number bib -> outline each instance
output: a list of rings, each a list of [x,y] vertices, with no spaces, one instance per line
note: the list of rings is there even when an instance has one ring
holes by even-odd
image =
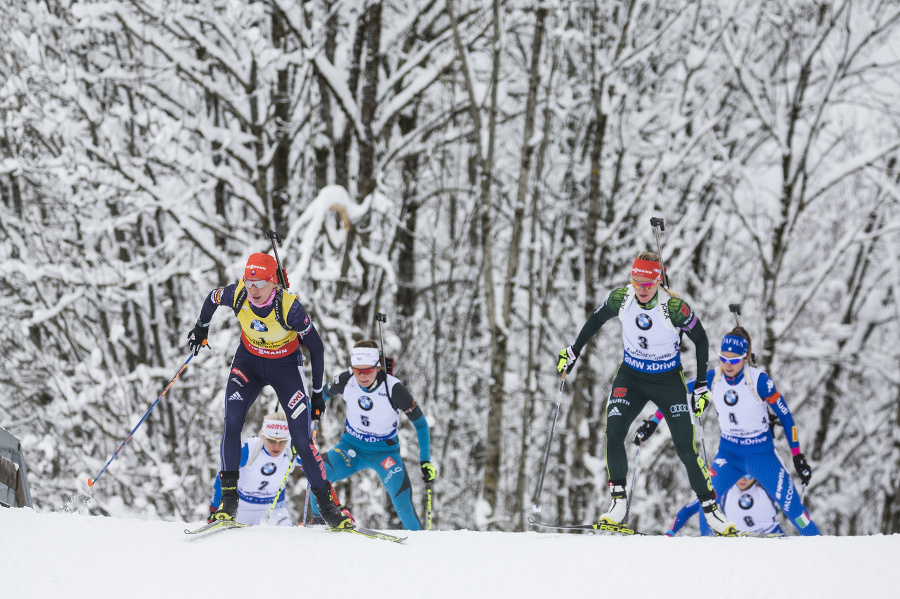
[[[721,373],[717,374],[712,386],[710,394],[716,408],[721,434],[733,437],[746,438],[755,437],[769,432],[768,423],[768,411],[766,405],[755,391],[755,387],[760,371],[748,365],[744,369],[744,375],[738,383],[730,386]]]
[[[346,404],[347,418],[345,425],[346,432],[358,439],[365,442],[376,442],[385,440],[396,436],[399,422],[398,413],[391,404],[386,391],[385,383],[380,383],[374,390],[368,391],[362,389],[357,382],[352,375],[341,394]],[[388,374],[387,384],[395,384],[397,380]]]
[[[676,369],[681,363],[680,350],[680,335],[663,308],[671,297],[661,288],[658,292],[656,305],[650,308],[643,308],[634,298],[634,291],[630,290],[620,310],[619,317],[622,323],[622,328],[624,347],[624,364],[640,372],[664,372]]]
[[[772,531],[779,524],[777,520],[777,512],[775,506],[763,488],[758,484],[754,484],[743,491],[734,486],[725,494],[722,507],[727,517],[736,524],[737,530],[767,533]]]
[[[291,451],[289,446],[277,457],[270,456],[261,446],[257,452],[258,444],[262,444],[262,439],[255,437],[248,440],[249,461],[245,466],[241,467],[238,487],[239,497],[242,501],[254,504],[272,503],[291,461]],[[283,493],[280,501],[286,496]]]

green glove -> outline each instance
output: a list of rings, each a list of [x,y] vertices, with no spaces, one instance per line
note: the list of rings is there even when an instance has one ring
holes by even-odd
[[[421,464],[421,468],[423,479],[425,483],[430,483],[436,481],[437,472],[436,468],[428,461],[422,461]]]

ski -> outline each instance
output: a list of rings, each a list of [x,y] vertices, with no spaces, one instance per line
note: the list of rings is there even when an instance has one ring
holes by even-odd
[[[236,528],[246,527],[247,525],[231,521],[214,521],[193,530],[185,529],[183,533],[190,535],[202,535],[207,533],[211,533],[215,531]]]
[[[539,527],[558,530],[569,530],[600,531],[611,532],[631,536],[652,536],[634,530],[622,525],[593,523],[595,524],[578,524],[566,525],[546,524],[529,517],[528,520],[532,525]]]
[[[559,525],[540,523],[529,516],[528,521],[533,525],[539,527],[558,530],[589,531],[593,530],[611,532],[632,536],[664,536],[638,532],[621,525],[603,524],[587,524]],[[765,533],[749,531],[744,531],[731,534],[714,535],[720,537],[740,537],[763,538],[785,538],[786,535],[779,533]]]
[[[406,540],[407,537],[402,537],[363,527],[354,524],[352,528],[334,528],[330,527],[325,530],[336,532],[342,532],[351,533],[374,539],[379,539],[397,543],[401,543]]]
[[[766,533],[751,531],[743,531],[732,534],[720,534],[714,536],[725,537],[740,537],[763,538],[786,538],[786,535],[779,533]]]

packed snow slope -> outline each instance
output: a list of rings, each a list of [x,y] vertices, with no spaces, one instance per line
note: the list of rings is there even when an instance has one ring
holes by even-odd
[[[751,538],[629,537],[594,534],[567,534],[454,531],[412,532],[404,545],[312,528],[258,527],[220,531],[202,539],[183,535],[186,523],[132,520],[62,513],[37,513],[30,509],[0,509],[0,534],[4,552],[0,560],[0,598],[128,599],[275,597],[350,599],[409,598],[443,599],[549,597],[616,599],[663,597],[668,599],[725,598],[841,598],[898,596],[893,576],[900,553],[900,535],[886,536],[765,539]]]

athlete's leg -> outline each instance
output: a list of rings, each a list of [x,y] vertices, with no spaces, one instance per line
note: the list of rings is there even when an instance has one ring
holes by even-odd
[[[235,472],[239,471],[242,441],[241,436],[247,413],[259,394],[265,382],[255,371],[252,356],[243,356],[239,353],[234,356],[225,392],[224,428],[220,446],[220,451],[222,470]]]
[[[364,461],[360,459],[359,453],[348,444],[341,440],[334,448],[322,456],[325,467],[327,479],[332,482],[336,482],[347,479],[353,474],[367,466]],[[319,516],[319,510],[316,502],[315,497],[311,496],[310,503],[312,511],[315,516]]]
[[[707,465],[699,454],[695,436],[694,426],[687,403],[687,391],[681,371],[671,376],[654,380],[650,391],[652,400],[663,413],[671,434],[676,452],[686,469],[691,488],[702,502],[713,497],[714,493]]]
[[[311,427],[308,388],[303,372],[301,354],[297,352],[293,355],[275,360],[267,360],[265,367],[266,382],[273,388],[286,415],[292,443],[296,449],[302,464],[305,475],[312,489],[318,490],[328,487],[324,464],[318,450],[312,441],[310,431]]]
[[[389,454],[380,453],[368,456],[369,465],[379,476],[392,501],[394,507],[403,525],[405,530],[421,530],[421,524],[412,499],[411,484],[408,472],[398,450]]]
[[[746,472],[740,460],[736,460],[734,455],[728,449],[724,441],[720,441],[719,451],[713,460],[713,465],[710,471],[712,484],[718,501],[722,499],[728,491]],[[700,510],[700,530],[702,535],[706,536],[714,534],[707,522],[704,513]],[[719,506],[723,507],[720,501]]]
[[[750,472],[762,487],[781,509],[791,523],[798,531],[801,536],[819,536],[820,532],[816,524],[811,519],[806,509],[800,500],[799,494],[786,467],[774,451],[755,454],[747,461]]]
[[[647,403],[647,399],[641,390],[640,385],[627,371],[625,367],[620,366],[613,383],[607,404],[607,422],[606,426],[607,448],[606,460],[609,482],[617,484],[624,484],[628,474],[628,463],[625,443],[631,425]]]

